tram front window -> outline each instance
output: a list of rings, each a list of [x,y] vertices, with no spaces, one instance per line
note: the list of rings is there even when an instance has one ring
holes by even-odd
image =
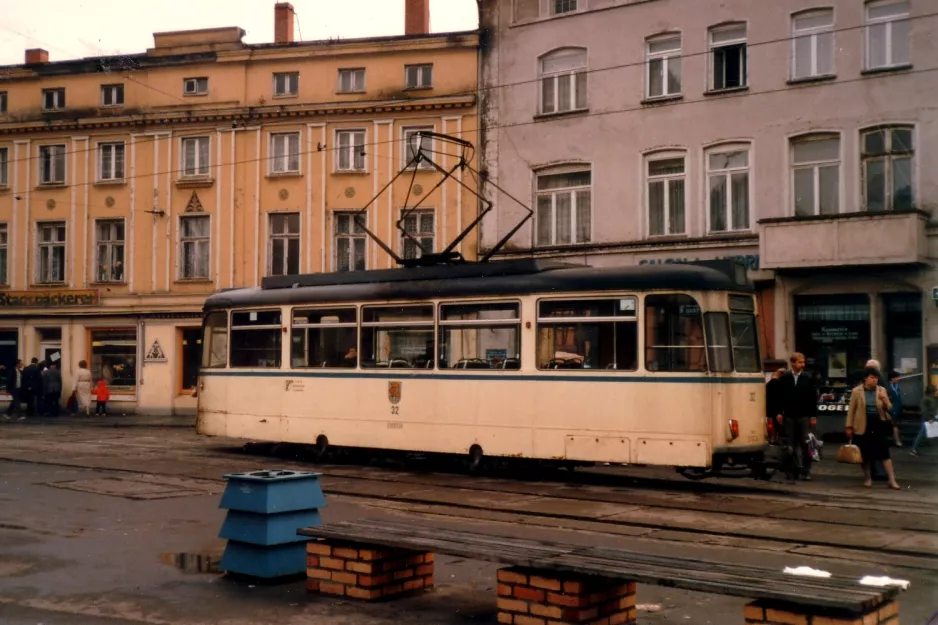
[[[361,343],[361,367],[366,368],[399,368],[408,369],[433,367],[434,342],[433,305],[365,307],[362,314]]]
[[[668,294],[666,295],[648,295],[645,299],[645,343],[645,366],[648,371],[678,372],[706,371],[706,361],[702,318],[699,306],[692,297],[682,294]]]
[[[637,300],[634,296],[617,298],[582,300],[546,300],[538,303],[537,365],[539,369],[592,369],[633,371],[637,369],[638,359],[637,316]]]
[[[228,312],[218,311],[207,314],[203,325],[202,355],[202,368],[223,368],[227,366],[228,354]]]

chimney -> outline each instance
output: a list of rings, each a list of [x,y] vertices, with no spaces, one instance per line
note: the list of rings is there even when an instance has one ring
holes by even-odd
[[[274,42],[280,44],[294,42],[294,10],[292,5],[287,2],[280,2],[275,5],[275,37]]]
[[[429,8],[430,0],[405,0],[405,35],[413,35],[428,34],[430,31],[430,12]]]
[[[45,49],[27,49],[25,52],[25,64],[41,64],[49,62],[49,53]]]

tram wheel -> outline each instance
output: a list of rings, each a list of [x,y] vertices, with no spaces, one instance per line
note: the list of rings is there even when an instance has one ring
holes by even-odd
[[[713,474],[712,469],[706,469],[681,467],[677,471],[684,477],[693,481],[699,481],[712,476]]]
[[[483,451],[480,445],[471,445],[469,452],[469,466],[471,470],[478,470],[481,465],[483,457]]]
[[[317,437],[315,446],[313,448],[313,455],[315,460],[319,461],[323,459],[327,453],[329,444],[328,439],[325,435],[321,435]]]

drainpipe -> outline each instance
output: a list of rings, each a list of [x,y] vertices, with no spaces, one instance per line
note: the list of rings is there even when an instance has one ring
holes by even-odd
[[[137,316],[137,334],[138,338],[137,345],[137,357],[139,377],[137,381],[139,387],[144,385],[144,369],[145,368],[144,353],[146,339],[145,332],[145,326],[142,317],[139,313]],[[138,408],[139,408],[140,398],[138,394],[137,399]]]

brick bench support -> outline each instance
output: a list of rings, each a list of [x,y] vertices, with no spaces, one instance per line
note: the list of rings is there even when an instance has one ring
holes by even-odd
[[[561,573],[554,571],[540,571],[515,567],[509,567],[498,570],[498,623],[516,625],[560,625],[577,624],[600,625],[633,625],[636,621],[636,582],[600,577]]]
[[[895,600],[873,608],[861,614],[814,613],[802,608],[774,604],[770,602],[758,601],[748,604],[744,612],[746,625],[899,625],[899,603]]]
[[[326,541],[321,540],[307,542],[307,587],[309,591],[372,601],[430,588],[434,586],[434,553],[421,552],[355,543]]]

